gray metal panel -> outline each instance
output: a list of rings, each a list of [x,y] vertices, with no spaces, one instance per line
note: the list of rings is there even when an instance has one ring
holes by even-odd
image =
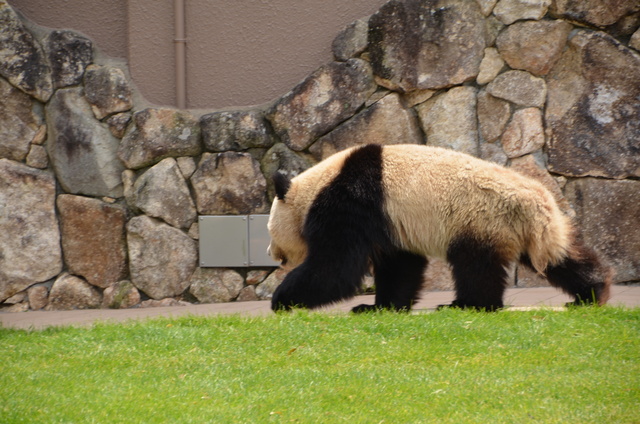
[[[243,267],[249,265],[248,226],[247,216],[200,216],[199,223],[199,250],[200,266],[205,267]]]
[[[279,266],[279,263],[275,262],[266,252],[270,242],[270,238],[267,226],[269,215],[249,215],[249,248],[250,266]]]

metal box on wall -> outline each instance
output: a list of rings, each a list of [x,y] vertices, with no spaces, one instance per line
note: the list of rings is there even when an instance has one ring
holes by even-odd
[[[278,266],[279,264],[271,259],[266,253],[270,240],[267,228],[268,215],[244,215],[240,216],[199,216],[199,263],[201,267],[245,267]]]
[[[249,215],[249,266],[279,266],[279,263],[275,262],[267,253],[267,249],[271,240],[267,227],[269,215]]]

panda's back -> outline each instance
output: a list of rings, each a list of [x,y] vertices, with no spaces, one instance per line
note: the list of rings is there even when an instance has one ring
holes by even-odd
[[[383,183],[385,190],[385,209],[395,231],[397,240],[404,248],[431,256],[445,257],[452,240],[463,235],[499,240],[506,246],[513,246],[516,250],[528,243],[531,220],[540,219],[551,222],[551,217],[540,216],[540,205],[553,209],[550,214],[559,213],[551,195],[541,184],[507,168],[451,150],[436,147],[412,145],[396,145],[383,147]]]

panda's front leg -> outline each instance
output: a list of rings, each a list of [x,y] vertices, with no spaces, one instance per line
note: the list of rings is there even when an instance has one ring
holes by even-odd
[[[325,271],[322,272],[314,271],[314,266],[307,261],[289,272],[281,284],[275,291],[272,297],[272,310],[277,311],[281,310],[288,311],[294,308],[307,308],[311,309],[340,300],[347,297],[348,293],[339,293],[342,291],[325,282],[332,281],[332,276]]]
[[[428,263],[425,256],[394,248],[386,252],[375,255],[373,260],[376,290],[376,299],[374,305],[361,304],[353,308],[351,312],[358,313],[383,310],[409,311],[418,297],[424,281],[424,272]]]
[[[300,282],[301,278],[304,274],[300,266],[289,272],[281,284],[278,286],[273,294],[271,308],[275,311],[288,311],[295,307],[300,307],[304,308],[311,307],[305,299],[305,291],[301,288],[305,286]]]
[[[303,263],[289,272],[281,284],[274,293],[272,299],[272,307],[273,311],[282,310],[289,310],[295,307],[312,308],[338,302],[353,297],[356,293],[368,268],[368,250],[363,247],[367,244],[344,240],[333,246],[324,246],[320,249],[310,248],[308,256]]]

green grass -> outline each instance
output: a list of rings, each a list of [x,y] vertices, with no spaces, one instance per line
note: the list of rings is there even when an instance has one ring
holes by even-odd
[[[0,421],[4,423],[96,422],[159,423],[267,423],[271,422],[344,423],[629,423],[640,422],[640,309],[604,308],[577,308],[564,312],[548,311],[482,313],[452,310],[417,315],[384,313],[357,316],[301,312],[257,318],[231,317],[165,319],[123,324],[99,324],[89,328],[66,328],[32,332],[0,329]]]

